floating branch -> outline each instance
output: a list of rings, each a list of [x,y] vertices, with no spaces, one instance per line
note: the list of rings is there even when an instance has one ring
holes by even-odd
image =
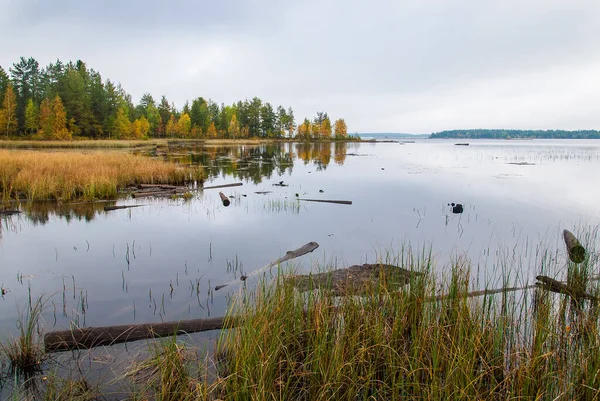
[[[313,251],[319,247],[319,243],[312,241],[295,250],[291,251],[287,251],[285,255],[275,261],[270,263],[263,267],[258,269],[247,275],[240,276],[240,281],[245,281],[248,277],[253,276],[259,274],[263,271],[289,260],[302,256]],[[215,287],[215,292],[233,283],[237,282],[237,280],[233,280],[225,284],[219,285]]]
[[[312,199],[308,199],[300,198],[297,200],[312,202],[330,203],[337,204],[352,205],[352,201],[340,200],[326,200]]]
[[[204,190],[209,189],[213,189],[224,188],[241,186],[244,184],[240,182],[240,183],[225,184],[223,185],[208,186],[200,188],[200,189]]]
[[[145,206],[147,205],[123,205],[121,206],[106,206],[104,207],[104,211],[110,211],[123,209],[139,207]]]

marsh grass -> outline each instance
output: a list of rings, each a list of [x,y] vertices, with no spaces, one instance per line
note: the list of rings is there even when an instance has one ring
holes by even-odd
[[[40,372],[42,363],[45,357],[44,351],[41,342],[40,328],[39,324],[42,316],[44,299],[40,298],[33,303],[30,302],[25,312],[20,314],[17,324],[18,333],[16,337],[0,343],[0,355],[5,360],[8,365],[7,373],[18,381],[26,381],[30,379]]]
[[[157,400],[167,401],[190,400],[206,399],[207,391],[205,384],[198,380],[199,368],[196,354],[176,337],[172,337],[152,344],[154,356],[138,364],[126,375],[134,384],[134,399],[146,399],[152,397]]]
[[[191,169],[152,159],[125,153],[103,152],[82,153],[64,152],[18,151],[0,150],[0,193],[4,201],[17,198],[30,201],[41,200],[58,200],[67,201],[77,199],[93,200],[115,198],[121,188],[142,183],[182,184],[202,179],[202,170],[198,167]]]
[[[397,265],[423,274],[413,278],[403,291],[397,292],[380,279],[368,289],[364,297],[329,297],[318,291],[310,291],[301,295],[287,282],[280,280],[273,286],[261,286],[253,296],[252,302],[239,304],[237,312],[248,317],[243,327],[223,333],[218,344],[217,359],[227,399],[283,399],[306,400],[407,399],[418,400],[479,399],[532,399],[543,400],[566,399],[600,400],[600,342],[598,330],[599,306],[588,301],[573,301],[568,296],[551,293],[541,289],[517,291],[470,298],[471,263],[464,258],[455,260],[448,268],[449,273],[442,278],[432,275],[432,259],[424,252],[421,257],[399,257]],[[593,257],[589,257],[580,266],[568,265],[568,282],[583,280],[597,267]],[[597,291],[597,284],[585,283],[586,291]],[[503,281],[509,283],[514,280],[509,276]],[[439,299],[440,288],[445,297]]]

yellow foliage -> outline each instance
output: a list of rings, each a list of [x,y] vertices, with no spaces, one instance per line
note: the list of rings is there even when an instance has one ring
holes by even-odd
[[[135,120],[132,124],[131,130],[131,134],[129,139],[141,139],[146,138],[149,132],[150,128],[150,124],[147,119],[142,115],[139,119]]]
[[[343,118],[339,118],[341,119],[336,120],[334,124],[334,132],[336,137],[346,137],[347,135],[347,126]]]

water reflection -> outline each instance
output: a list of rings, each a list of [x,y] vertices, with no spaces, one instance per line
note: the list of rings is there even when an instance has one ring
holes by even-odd
[[[149,156],[158,157],[164,160],[187,165],[202,165],[205,169],[206,176],[210,179],[222,176],[228,176],[258,184],[274,175],[292,175],[294,160],[299,159],[303,161],[305,165],[312,162],[316,167],[318,171],[325,170],[331,162],[332,152],[335,164],[343,165],[346,157],[348,143],[340,142],[337,143],[276,143],[253,145],[230,146],[198,145],[182,148],[181,146],[171,149],[163,149],[158,152],[156,148],[144,153]]]

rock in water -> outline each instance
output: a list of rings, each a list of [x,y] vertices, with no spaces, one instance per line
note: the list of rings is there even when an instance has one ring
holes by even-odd
[[[463,213],[463,205],[459,203],[459,204],[454,205],[453,203],[452,206],[452,211],[454,214],[458,214]]]

